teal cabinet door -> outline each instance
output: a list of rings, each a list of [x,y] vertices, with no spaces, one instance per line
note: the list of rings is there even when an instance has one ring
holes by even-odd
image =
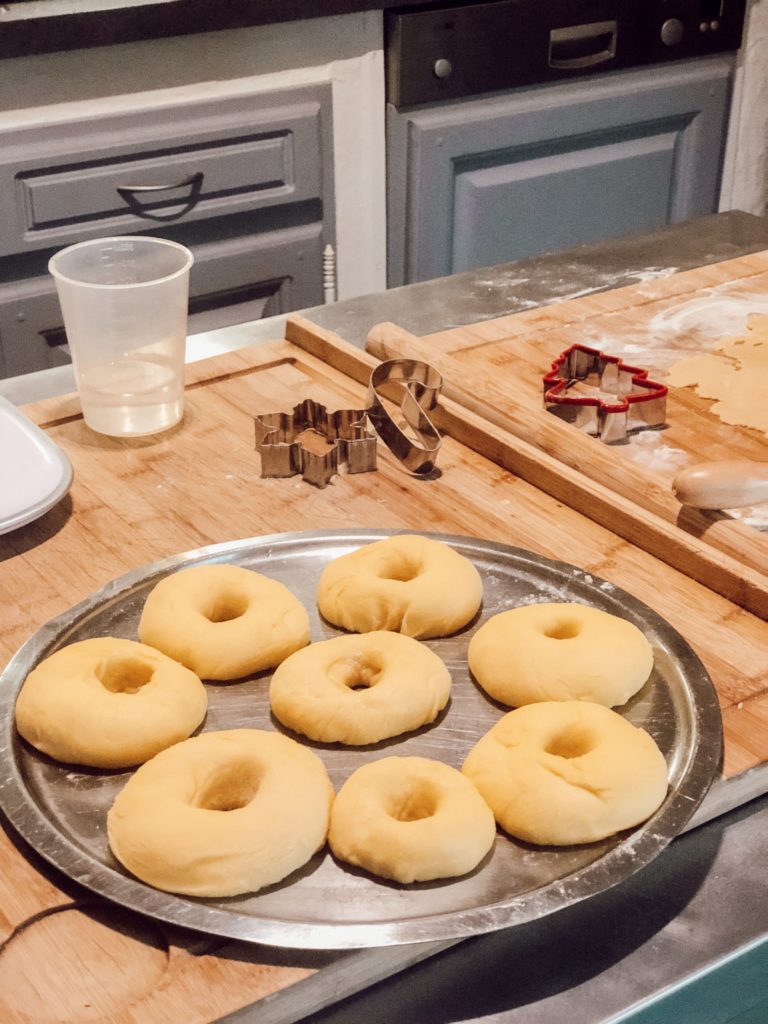
[[[590,242],[642,231],[717,211],[734,58],[728,56],[658,66],[427,107],[388,111],[389,286],[442,276]]]

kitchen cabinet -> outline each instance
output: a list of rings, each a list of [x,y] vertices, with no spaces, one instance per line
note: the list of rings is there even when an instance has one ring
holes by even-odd
[[[650,230],[717,210],[733,70],[732,54],[591,77],[563,84],[518,89],[460,101],[401,109],[388,106],[388,261],[390,286],[430,279],[584,243]]]
[[[196,258],[190,281],[188,333],[192,334],[268,317],[322,303],[321,269],[325,239],[321,224],[311,223],[192,245]],[[0,286],[0,377],[11,377],[69,363],[70,358],[53,279],[46,273]]]
[[[13,376],[69,361],[54,284],[47,272],[47,260],[56,249],[97,236],[144,233],[161,235],[189,246],[196,257],[190,280],[190,333],[323,303],[324,297],[323,252],[335,242],[331,84],[318,84],[171,105],[18,130],[0,152],[0,328],[3,376]]]

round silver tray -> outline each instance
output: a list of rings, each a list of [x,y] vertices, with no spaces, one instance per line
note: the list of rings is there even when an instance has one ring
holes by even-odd
[[[0,806],[19,833],[41,855],[76,882],[121,905],[166,922],[220,936],[288,947],[341,949],[453,938],[488,932],[545,915],[612,886],[650,862],[681,829],[704,796],[719,767],[723,733],[716,694],[701,662],[680,635],[652,610],[623,591],[572,566],[492,542],[432,533],[475,562],[484,580],[484,603],[477,619],[457,635],[427,643],[446,662],[454,678],[451,703],[432,727],[362,749],[309,743],[326,764],[336,789],[363,762],[390,754],[427,756],[458,767],[475,741],[508,710],[490,701],[472,680],[466,665],[467,642],[477,627],[495,613],[522,604],[561,599],[589,604],[633,621],[647,635],[655,650],[655,667],[649,682],[620,712],[649,731],[664,752],[669,765],[670,791],[660,810],[640,828],[598,843],[568,848],[535,848],[499,833],[491,853],[473,873],[457,880],[401,886],[374,878],[336,862],[327,849],[282,882],[253,895],[217,900],[192,899],[156,891],[125,873],[108,850],[105,815],[130,772],[105,772],[58,764],[20,741],[14,726],[14,702],[25,676],[38,662],[63,645],[92,636],[111,635],[135,639],[137,622],[146,596],[160,577],[183,567],[206,561],[237,563],[282,581],[309,609],[313,642],[338,633],[318,616],[314,596],[318,576],[328,561],[363,544],[392,534],[384,530],[345,530],[273,535],[207,547],[160,561],[109,583],[85,601],[42,627],[19,651],[0,678]],[[269,715],[268,673],[233,683],[208,684],[209,710],[202,728],[207,731],[238,727],[282,729]]]

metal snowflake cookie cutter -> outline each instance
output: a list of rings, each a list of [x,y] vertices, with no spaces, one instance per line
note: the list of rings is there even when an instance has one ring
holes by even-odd
[[[561,353],[543,379],[545,407],[564,420],[607,443],[626,440],[627,433],[641,429],[661,427],[665,424],[667,387],[648,379],[648,371],[626,364],[618,357],[605,354],[599,350],[577,343]]]
[[[256,447],[261,456],[261,477],[289,477],[300,473],[305,481],[324,488],[343,466],[348,475],[376,470],[376,435],[370,430],[366,410],[346,409],[329,412],[325,405],[311,399],[304,399],[289,413],[281,412],[254,416]]]

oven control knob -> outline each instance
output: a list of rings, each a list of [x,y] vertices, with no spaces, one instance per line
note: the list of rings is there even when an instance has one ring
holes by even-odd
[[[669,18],[662,24],[660,33],[662,42],[667,46],[676,46],[682,39],[684,32],[684,24],[677,18]]]
[[[433,67],[433,74],[439,79],[445,79],[449,77],[453,70],[453,66],[450,60],[444,58],[440,58],[435,63]]]

